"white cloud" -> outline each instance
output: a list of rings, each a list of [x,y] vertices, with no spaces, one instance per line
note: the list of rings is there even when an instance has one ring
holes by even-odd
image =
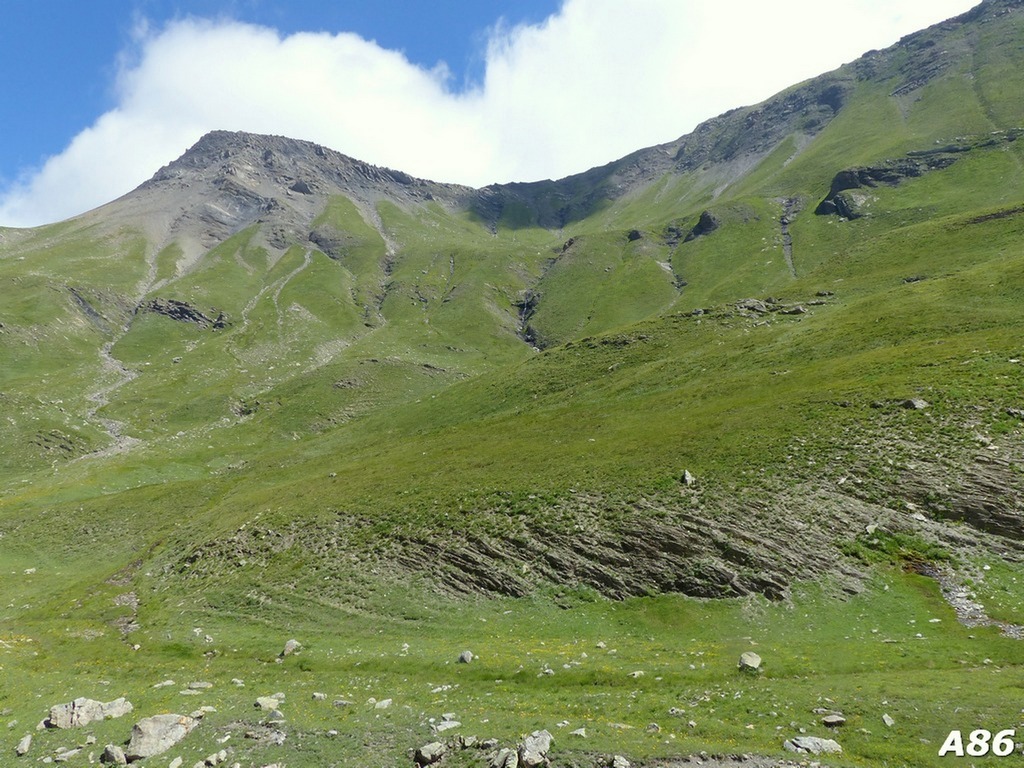
[[[283,37],[274,30],[231,21],[183,20],[156,30],[141,23],[135,49],[125,53],[116,86],[117,104],[42,166],[0,194],[0,224],[27,226],[71,216],[124,194],[182,152],[208,130],[223,129],[280,134],[318,142],[357,158],[435,180],[480,185],[498,181],[556,178],[611,161],[635,149],[676,138],[704,120],[733,107],[760,101],[778,90],[855,58],[866,49],[889,45],[900,36],[966,10],[971,0],[847,0],[841,12],[816,0],[769,3],[757,0],[633,0],[566,0],[560,11],[539,25],[492,29],[487,48],[484,81],[467,92],[454,92],[444,64],[428,71],[354,34],[301,33]]]

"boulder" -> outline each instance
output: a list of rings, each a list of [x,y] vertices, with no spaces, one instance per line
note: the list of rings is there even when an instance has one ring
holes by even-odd
[[[417,749],[414,758],[416,764],[420,766],[431,765],[441,760],[446,751],[445,745],[440,742],[432,742]]]
[[[762,663],[761,657],[756,653],[749,651],[741,654],[738,665],[740,670],[750,672],[758,672]]]
[[[528,768],[535,768],[548,762],[547,755],[550,750],[553,739],[552,734],[546,730],[534,732],[525,738],[518,751],[519,763]]]
[[[66,729],[76,727],[81,727],[95,721],[100,721],[107,718],[118,718],[130,713],[133,709],[132,704],[122,697],[111,702],[105,703],[83,697],[80,697],[71,702],[51,707],[49,717],[46,722],[46,726],[50,728]]]
[[[798,736],[784,742],[784,746],[787,750],[801,754],[837,754],[842,752],[841,746],[833,740],[809,736]]]
[[[129,762],[161,754],[180,742],[194,729],[198,722],[196,719],[178,714],[162,714],[143,719],[133,726],[130,740],[125,752],[126,757]]]
[[[123,749],[119,746],[108,743],[100,757],[100,762],[107,765],[127,765],[127,759]]]

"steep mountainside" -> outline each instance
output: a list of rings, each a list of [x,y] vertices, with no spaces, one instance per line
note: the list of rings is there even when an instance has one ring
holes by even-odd
[[[1021,3],[992,2],[751,107],[710,120],[688,136],[563,181],[467,189],[377,168],[309,143],[277,137],[213,132],[131,194],[76,220],[7,236],[0,269],[5,288],[3,397],[8,409],[3,467],[13,519],[89,487],[134,496],[171,481],[223,487],[224,520],[243,522],[252,501],[235,507],[229,488],[290,496],[292,483],[318,488],[313,505],[277,507],[300,530],[340,505],[366,521],[390,521],[386,560],[416,569],[418,548],[436,549],[448,508],[468,509],[464,543],[445,545],[440,578],[451,585],[521,594],[536,580],[578,580],[614,595],[662,588],[700,594],[758,591],[774,594],[830,565],[853,572],[829,551],[830,527],[795,538],[792,513],[775,513],[777,492],[810,509],[839,492],[832,515],[851,531],[880,511],[856,506],[909,495],[934,496],[936,477],[859,480],[872,490],[838,488],[793,458],[803,443],[819,446],[806,462],[829,464],[838,477],[867,472],[892,451],[970,462],[960,431],[1003,431],[1013,400],[1016,351],[1004,347],[1016,326],[1013,243],[1021,221],[1020,75]],[[963,470],[962,495],[935,506],[1004,536],[1020,528],[1012,460],[1005,477],[987,478],[988,492],[974,489],[973,470]],[[230,541],[202,525],[187,547],[219,552]],[[513,573],[525,548],[539,562],[526,581]],[[935,403],[929,412],[903,412],[897,403],[918,396]],[[649,555],[592,559],[625,543]],[[581,519],[592,532],[589,547],[571,554]],[[683,468],[700,469],[698,486],[674,487]],[[664,532],[650,537],[650,509],[668,516]],[[179,513],[186,522],[209,514],[200,500]],[[1004,426],[975,426],[977,407]],[[615,508],[615,523],[590,519],[604,507]],[[874,445],[875,456],[849,452],[849,445]],[[885,450],[895,428],[906,435]]]

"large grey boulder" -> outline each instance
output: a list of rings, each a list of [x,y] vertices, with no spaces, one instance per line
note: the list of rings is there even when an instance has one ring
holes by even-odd
[[[790,751],[802,754],[810,753],[815,755],[822,754],[837,754],[842,752],[841,746],[834,740],[808,736],[798,736],[786,741],[783,746]]]
[[[45,726],[52,728],[65,729],[85,726],[94,721],[101,721],[107,718],[118,718],[133,711],[133,705],[122,697],[110,702],[105,703],[80,696],[71,702],[50,707],[50,714]]]
[[[546,730],[534,732],[525,738],[519,749],[519,763],[527,768],[533,768],[547,763],[547,755],[550,750],[553,739],[552,734]]]
[[[194,718],[177,714],[164,714],[154,716],[141,720],[133,726],[130,740],[125,752],[126,758],[130,762],[163,753],[181,741],[194,729],[199,721]]]

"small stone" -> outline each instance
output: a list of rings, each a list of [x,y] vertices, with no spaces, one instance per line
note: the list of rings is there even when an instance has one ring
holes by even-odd
[[[645,674],[644,671],[638,670],[630,673],[629,672],[629,677],[636,679],[643,676]]]
[[[659,724],[652,722],[646,726],[646,732],[651,733],[661,733],[661,728]]]
[[[459,655],[458,659],[458,663],[467,664],[472,662],[476,658],[474,654],[469,650],[465,650]]]
[[[293,654],[301,650],[302,646],[296,639],[291,639],[286,642],[280,655],[282,658]]]
[[[831,728],[843,726],[846,722],[846,718],[839,714],[830,714],[822,718],[822,724]]]
[[[790,751],[802,754],[837,754],[842,752],[841,746],[833,740],[807,736],[798,736],[784,742],[784,747]]]
[[[762,660],[758,654],[751,651],[748,651],[741,654],[738,665],[741,670],[751,672],[756,672],[761,668]]]
[[[631,768],[631,765],[627,759],[619,755],[614,755],[608,764],[610,768]]]
[[[32,738],[31,734],[26,734],[18,743],[15,750],[17,756],[24,756],[30,750],[32,742]]]
[[[684,485],[688,487],[692,487],[696,482],[696,478],[687,468],[682,474],[680,480]]]
[[[570,732],[569,735],[583,738],[587,738],[586,728],[580,728]]]
[[[883,722],[886,726],[891,728],[895,725],[895,721],[890,715],[886,713],[882,717]]]
[[[350,706],[354,703],[350,700],[338,699],[333,701],[332,706],[337,708],[341,708]]]
[[[378,701],[374,704],[374,708],[379,710],[386,709],[390,707],[392,703],[392,699],[389,698]]]
[[[254,704],[255,708],[265,711],[269,711],[277,709],[280,705],[280,701],[274,697],[259,697]]]
[[[930,407],[930,403],[924,399],[918,398],[913,398],[903,401],[901,404],[903,408],[913,410],[923,410]]]
[[[213,683],[202,681],[192,682],[187,685],[190,690],[204,690],[209,689],[213,687]]]
[[[319,692],[314,692],[312,695],[312,700],[317,701],[322,701],[326,700],[327,696],[325,693]]]
[[[183,763],[183,758],[179,756],[173,759],[167,768],[180,768]]]

